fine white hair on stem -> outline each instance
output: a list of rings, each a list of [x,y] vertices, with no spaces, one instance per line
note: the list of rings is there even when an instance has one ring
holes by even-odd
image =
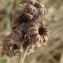
[[[25,58],[28,53],[27,53],[30,47],[30,44],[24,52],[20,52],[19,50],[19,54],[18,63],[24,63]]]

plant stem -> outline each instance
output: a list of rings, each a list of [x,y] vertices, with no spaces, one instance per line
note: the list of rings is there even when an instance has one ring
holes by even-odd
[[[24,63],[25,58],[27,54],[27,52],[30,46],[28,46],[26,50],[24,51],[26,52],[21,53],[20,51],[19,54],[18,63]]]

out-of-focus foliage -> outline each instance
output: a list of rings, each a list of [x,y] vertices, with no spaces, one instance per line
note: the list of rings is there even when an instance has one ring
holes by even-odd
[[[59,63],[63,63],[62,61],[63,59],[63,57],[61,57],[63,48],[63,0],[37,0],[40,2],[44,4],[47,10],[47,11],[46,15],[42,18],[42,21],[45,27],[47,27],[49,31],[49,34],[48,39],[49,39],[46,46],[43,46],[37,49],[34,53],[27,56],[25,60],[26,60],[25,63]],[[10,58],[6,56],[3,52],[2,47],[2,41],[5,36],[9,34],[10,34],[11,30],[10,28],[11,18],[11,14],[10,14],[13,8],[14,8],[20,4],[20,3],[28,1],[26,0],[0,0],[0,63],[12,63],[10,62],[15,63],[17,63],[18,60],[17,57]],[[61,62],[60,60],[61,58]]]

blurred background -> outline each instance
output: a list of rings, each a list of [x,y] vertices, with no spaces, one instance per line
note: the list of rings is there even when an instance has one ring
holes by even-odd
[[[26,56],[25,63],[63,63],[63,0],[37,0],[40,2],[43,4],[44,4],[45,8],[47,9],[47,13],[46,14],[42,19],[42,21],[45,27],[47,27],[49,32],[47,45],[45,46],[41,46],[40,48],[36,49],[36,51],[35,52],[31,54]],[[0,63],[17,63],[18,59],[18,58],[19,57],[15,56],[11,58],[7,57],[3,52],[2,45],[2,41],[4,37],[10,34],[11,30],[10,26],[11,20],[11,13],[12,9],[19,5],[21,3],[29,1],[27,0],[0,0]]]

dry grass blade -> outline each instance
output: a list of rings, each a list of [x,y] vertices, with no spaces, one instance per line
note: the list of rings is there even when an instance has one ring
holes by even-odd
[[[63,63],[63,51],[62,54],[61,58],[60,63]]]

